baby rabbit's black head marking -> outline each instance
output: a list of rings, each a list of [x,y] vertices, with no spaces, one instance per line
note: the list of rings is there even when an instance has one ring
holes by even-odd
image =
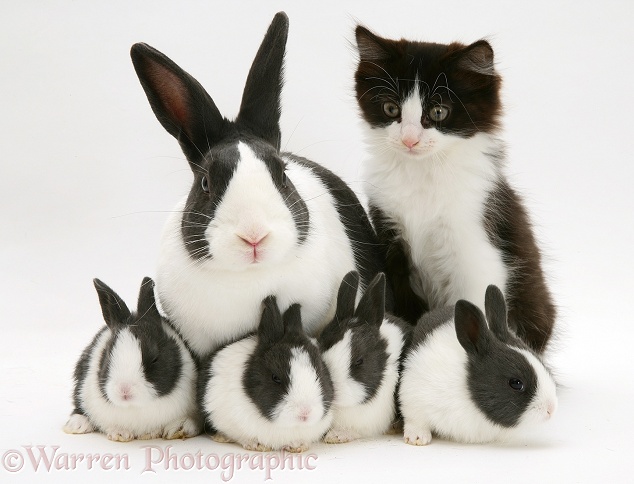
[[[533,367],[524,354],[519,350],[528,351],[525,345],[509,332],[506,317],[506,308],[503,295],[497,287],[490,285],[486,292],[485,305],[489,327],[481,310],[471,303],[463,300],[457,302],[455,308],[455,326],[458,340],[467,353],[467,382],[472,400],[490,420],[504,427],[512,427],[517,425],[536,394],[538,378]]]
[[[349,364],[350,377],[361,385],[365,390],[365,397],[361,403],[367,402],[374,397],[381,383],[387,362],[387,343],[380,333],[380,328],[385,316],[385,277],[381,272],[370,283],[355,310],[355,302],[359,281],[359,274],[353,271],[347,274],[341,283],[338,295],[335,319],[325,328],[320,336],[320,344],[324,352],[341,342],[350,333]]]
[[[109,287],[98,279],[94,279],[104,318],[112,334],[100,358],[98,377],[103,395],[108,399],[107,383],[113,379],[131,384],[143,384],[137,379],[141,378],[151,384],[158,397],[170,393],[180,378],[182,363],[179,345],[163,328],[163,321],[157,309],[154,294],[154,282],[146,276],[141,285],[137,309],[134,313],[130,312],[123,300]],[[124,332],[128,333],[126,337],[137,343],[131,347],[117,344],[123,339]],[[140,363],[140,368],[128,373],[127,364]],[[139,378],[130,377],[132,373],[138,374]],[[122,369],[127,374],[121,375]],[[140,362],[137,356],[140,351]]]

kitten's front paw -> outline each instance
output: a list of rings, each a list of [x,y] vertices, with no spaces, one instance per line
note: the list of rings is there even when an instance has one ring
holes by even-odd
[[[358,438],[358,434],[352,430],[346,429],[341,429],[333,428],[324,436],[323,440],[325,443],[334,444],[345,443],[349,442]]]
[[[404,442],[411,445],[421,446],[428,445],[432,439],[432,435],[430,429],[420,429],[422,428],[414,429],[406,427],[404,433]]]
[[[135,438],[134,434],[126,430],[115,429],[117,430],[111,430],[106,432],[107,437],[109,440],[121,442],[128,442],[134,440]]]
[[[81,414],[76,413],[71,415],[69,419],[63,427],[63,431],[70,434],[81,434],[93,432],[94,428],[86,416]]]

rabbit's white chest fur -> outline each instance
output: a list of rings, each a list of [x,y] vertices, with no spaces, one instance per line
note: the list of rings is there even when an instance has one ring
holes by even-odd
[[[468,139],[452,143],[450,147],[436,156],[416,157],[392,150],[371,156],[364,164],[366,187],[371,204],[381,209],[409,245],[411,262],[418,270],[412,277],[412,286],[433,308],[455,303],[460,297],[472,301],[482,307],[487,285],[492,284],[505,288],[508,276],[500,251],[492,245],[484,228],[483,219],[486,201],[499,175],[499,170],[488,153],[495,153],[498,149],[494,139],[483,133]],[[376,130],[370,130],[369,136],[377,136]]]
[[[256,329],[260,318],[262,299],[274,294],[283,311],[293,303],[301,303],[303,324],[308,334],[316,334],[334,315],[337,288],[344,275],[355,267],[352,248],[327,187],[307,168],[287,159],[288,176],[307,206],[310,218],[310,226],[306,239],[300,244],[293,240],[289,250],[284,256],[276,255],[275,263],[250,266],[237,270],[214,266],[214,261],[194,262],[184,247],[181,232],[181,213],[185,204],[185,199],[177,206],[166,224],[160,250],[157,280],[158,292],[161,304],[170,319],[198,355],[204,356],[222,344],[236,339]],[[246,182],[237,171],[228,188],[223,201],[232,199],[232,183],[242,191]],[[275,210],[287,210],[279,193],[271,185],[268,203],[276,203]],[[220,204],[215,215],[215,220],[224,218]],[[256,161],[251,160],[251,173],[258,169]],[[241,144],[240,149],[246,160],[248,155]]]

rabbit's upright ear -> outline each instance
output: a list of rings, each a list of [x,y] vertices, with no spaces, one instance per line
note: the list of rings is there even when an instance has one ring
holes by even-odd
[[[359,303],[355,312],[355,316],[361,321],[378,326],[382,325],[385,315],[385,303],[386,281],[384,273],[378,273],[369,284]]]
[[[283,82],[283,68],[285,49],[289,25],[288,18],[284,12],[279,12],[275,16],[254,59],[247,78],[240,108],[236,123],[254,135],[265,140],[279,150],[281,141],[281,134],[279,124],[281,109],[280,101]]]
[[[265,347],[271,346],[280,340],[284,335],[284,325],[282,315],[277,303],[275,296],[268,296],[262,303],[263,308],[260,322],[258,330],[258,346]]]
[[[147,316],[160,322],[161,318],[160,314],[156,305],[156,301],[154,292],[155,282],[149,277],[145,277],[142,282],[139,293],[137,309],[137,314],[140,319]]]
[[[197,163],[212,146],[218,142],[227,123],[221,115],[211,97],[197,81],[165,55],[147,44],[137,43],[131,47],[131,57],[136,72],[154,113],[164,128],[178,140],[185,154],[190,162]]]
[[[104,319],[104,320],[109,328],[114,331],[118,328],[122,327],[126,324],[131,315],[130,311],[123,300],[119,297],[117,293],[99,279],[95,278],[93,281],[95,288],[97,291]]]
[[[491,285],[487,287],[485,298],[485,312],[489,327],[496,337],[502,341],[508,341],[510,337],[510,334],[507,321],[507,309],[503,293],[496,285]]]
[[[349,271],[344,277],[340,285],[337,298],[336,317],[340,324],[354,315],[356,298],[359,282],[359,273],[356,271]]]

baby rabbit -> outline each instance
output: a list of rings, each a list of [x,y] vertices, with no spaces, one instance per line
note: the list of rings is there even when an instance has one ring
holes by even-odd
[[[552,377],[535,352],[509,331],[505,301],[502,292],[495,286],[488,286],[485,297],[486,320],[480,309],[468,301],[459,300],[455,306],[433,311],[423,316],[415,328],[411,345],[406,353],[399,391],[401,410],[404,420],[404,437],[406,444],[425,445],[431,442],[433,432],[442,437],[466,443],[480,443],[506,439],[530,425],[550,419],[557,407],[556,387]]]
[[[98,333],[82,354],[75,368],[74,410],[64,428],[64,432],[77,434],[97,431],[105,433],[110,440],[121,441],[158,438],[173,439],[195,436],[201,431],[195,397],[197,376],[194,360],[176,331],[160,315],[155,305],[153,281],[146,276],[141,286],[136,313],[131,313],[121,298],[110,288],[98,279],[94,280],[106,325]]]
[[[337,301],[337,308],[335,317],[320,335],[319,340],[325,362],[332,377],[335,393],[333,404],[333,425],[323,440],[328,443],[344,443],[355,439],[382,434],[389,430],[396,417],[395,394],[398,379],[401,354],[413,327],[404,321],[385,313],[385,276],[381,273],[374,278],[366,290],[355,310],[355,303],[359,281],[359,274],[351,271],[344,278],[340,286]]]
[[[274,295],[264,299],[260,323],[256,333],[224,347],[215,352],[206,363],[200,373],[198,391],[199,405],[205,416],[207,425],[218,431],[213,437],[218,442],[237,442],[248,450],[266,451],[283,449],[290,452],[301,452],[307,449],[309,444],[321,438],[330,426],[332,419],[331,403],[333,398],[333,389],[331,379],[315,342],[303,333],[299,304],[292,304],[282,316]]]

